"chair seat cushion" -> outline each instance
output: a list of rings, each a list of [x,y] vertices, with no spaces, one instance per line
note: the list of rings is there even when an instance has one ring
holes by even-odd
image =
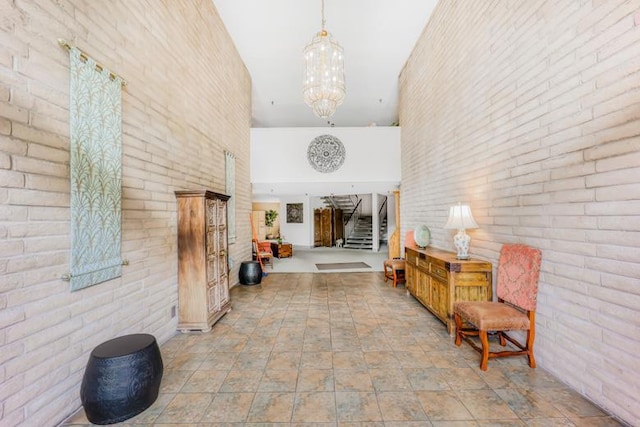
[[[498,302],[478,301],[480,302],[456,302],[454,305],[454,312],[459,314],[462,318],[481,330],[493,331],[506,330],[527,330],[531,327],[527,314],[507,304]]]
[[[383,263],[383,265],[392,269],[404,270],[405,268],[405,260],[403,259],[386,259]]]

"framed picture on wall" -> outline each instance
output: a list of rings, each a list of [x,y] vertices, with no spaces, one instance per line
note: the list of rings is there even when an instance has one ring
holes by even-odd
[[[286,204],[287,223],[303,223],[303,203],[295,203],[291,204]]]

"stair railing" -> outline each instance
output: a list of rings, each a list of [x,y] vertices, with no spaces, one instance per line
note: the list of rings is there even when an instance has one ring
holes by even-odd
[[[334,199],[334,196],[332,195],[328,196],[325,196],[325,200],[328,199],[333,208],[338,208],[338,205]]]
[[[346,219],[345,221],[345,225],[349,223],[354,216],[355,215],[359,217],[359,213],[361,209],[360,206],[362,201],[363,200],[356,196],[357,203],[355,203],[355,207],[354,208]]]
[[[378,233],[380,240],[385,240],[386,242],[386,239],[382,239],[382,236],[379,235],[382,233],[383,223],[384,219],[387,218],[387,209],[386,209],[388,197],[385,196],[384,200],[381,205],[378,211],[379,226]]]
[[[345,231],[344,235],[347,237],[350,236],[359,218],[362,209],[361,205],[362,199],[355,195],[357,201],[354,208],[345,221]]]

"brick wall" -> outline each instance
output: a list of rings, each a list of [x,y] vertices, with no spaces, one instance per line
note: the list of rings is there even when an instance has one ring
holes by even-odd
[[[239,261],[250,257],[250,189],[249,176],[250,78],[210,0],[177,1],[154,1],[0,0],[0,425],[54,426],[80,406],[79,386],[90,351],[100,342],[129,332],[149,332],[162,341],[174,334],[178,318],[171,318],[171,308],[177,304],[176,212],[174,190],[206,187],[223,193],[225,189],[224,149],[236,154],[236,205],[237,243],[231,246],[231,257],[237,261],[230,280],[236,281]],[[129,82],[123,91],[123,257],[130,261],[121,278],[73,293],[60,277],[69,270],[69,54],[56,43],[59,37],[67,39]]]
[[[555,374],[582,394],[633,425],[640,425],[640,176],[640,13],[638,1],[607,0],[579,1],[481,1],[441,0],[401,75],[402,177],[401,213],[404,231],[423,223],[432,228],[432,246],[453,250],[452,232],[443,229],[449,206],[459,201],[469,203],[480,228],[470,231],[472,254],[496,262],[502,242],[522,242],[543,249],[543,270],[538,305],[536,353],[539,366]]]

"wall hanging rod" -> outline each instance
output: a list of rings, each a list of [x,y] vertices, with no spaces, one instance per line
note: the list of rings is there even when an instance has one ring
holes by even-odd
[[[73,46],[64,39],[60,38],[59,37],[58,42],[59,45],[69,51]],[[111,78],[114,80],[119,77],[123,86],[127,86],[127,82],[122,77],[115,73],[110,71],[109,73]],[[86,61],[89,57],[85,52],[80,49],[80,54],[82,61]],[[96,61],[96,69],[101,72],[106,68]]]

